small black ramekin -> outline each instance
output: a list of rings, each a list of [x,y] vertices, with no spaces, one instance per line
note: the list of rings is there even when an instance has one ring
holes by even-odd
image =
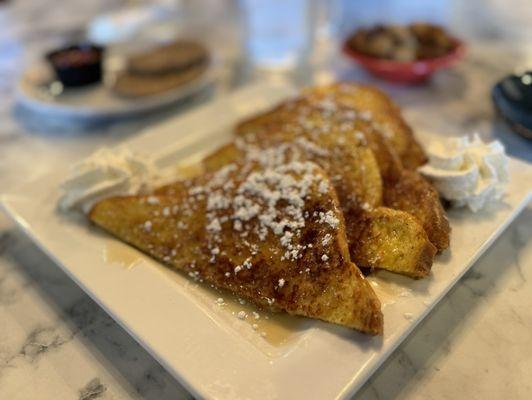
[[[102,79],[102,63],[104,51],[102,47],[89,44],[77,44],[52,51],[46,54],[46,58],[51,64],[55,72],[57,77],[65,87],[80,87],[100,82]],[[89,59],[70,63],[66,59],[61,60],[61,57],[65,57],[70,53],[79,52],[82,57],[84,52],[92,52],[92,57],[86,57]]]

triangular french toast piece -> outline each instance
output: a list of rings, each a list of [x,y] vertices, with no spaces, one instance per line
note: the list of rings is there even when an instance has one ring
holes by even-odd
[[[185,272],[192,277],[228,290],[260,306],[335,323],[372,334],[382,334],[383,320],[378,298],[355,264],[350,261],[345,235],[345,228],[335,191],[323,170],[311,162],[291,162],[272,167],[262,167],[252,163],[230,164],[216,172],[168,186],[149,196],[131,196],[110,198],[97,203],[90,213],[90,219],[99,226],[168,265]]]
[[[401,116],[400,110],[386,94],[373,87],[351,82],[340,82],[332,84],[307,88],[301,96],[287,101],[269,111],[253,117],[240,124],[237,128],[237,133],[248,131],[255,126],[267,123],[280,116],[280,111],[287,115],[294,112],[296,107],[300,109],[302,104],[312,107],[328,110],[332,116],[342,109],[348,110],[352,113],[356,113],[356,118],[367,122],[375,129],[381,131],[385,139],[398,155],[403,167],[410,169],[414,169],[426,162],[427,158],[422,148],[415,138],[411,129]]]
[[[378,266],[378,268],[408,276],[417,279],[426,277],[430,272],[436,251],[435,247],[428,239],[426,232],[415,217],[408,213],[385,207],[378,207],[361,215],[356,222],[359,233],[357,240],[356,252],[352,252],[352,260],[360,266],[371,267]]]
[[[394,182],[387,182],[384,187],[384,204],[389,207],[410,213],[420,221],[430,240],[440,252],[448,248],[450,243],[450,235],[451,229],[443,208],[440,201],[438,192],[431,184],[416,171],[404,170],[401,175],[400,179]]]
[[[368,146],[373,152],[383,179],[396,181],[400,176],[403,168],[396,151],[380,130],[375,127],[364,113],[359,113],[351,108],[342,105],[334,106],[334,111],[325,103],[313,102],[303,96],[282,103],[265,113],[253,116],[239,123],[235,129],[237,136],[260,135],[280,132],[292,132],[293,136],[302,135],[309,136],[319,141],[323,135],[333,132],[341,132],[352,135],[363,136]],[[337,144],[342,145],[341,139]]]
[[[427,158],[422,148],[415,138],[411,129],[402,117],[399,107],[383,92],[374,87],[351,82],[339,82],[328,85],[311,87],[303,92],[303,96],[313,104],[329,104],[331,108],[340,106],[350,108],[365,116],[374,126],[384,134],[398,154],[403,166],[408,169],[415,169],[426,162]]]
[[[212,171],[237,160],[246,159],[261,163],[282,163],[292,160],[305,161],[309,160],[318,164],[328,173],[336,190],[346,222],[346,232],[351,258],[358,266],[383,269],[417,278],[425,277],[429,272],[436,250],[429,240],[422,227],[416,219],[407,213],[382,207],[379,192],[376,187],[381,185],[375,160],[371,155],[371,150],[364,144],[363,137],[343,132],[331,132],[321,135],[299,135],[286,128],[279,127],[270,133],[249,134],[228,145],[222,147],[204,159],[203,163],[206,169]],[[370,239],[378,238],[373,244],[369,246]],[[388,223],[388,228],[384,227],[384,222]],[[396,262],[391,262],[395,256]],[[393,253],[388,252],[393,248]]]

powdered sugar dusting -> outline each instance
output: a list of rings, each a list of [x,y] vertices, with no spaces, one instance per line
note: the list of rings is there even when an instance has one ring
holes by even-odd
[[[286,146],[281,146],[276,149],[270,149],[256,154],[250,153],[250,157],[259,161],[263,168],[251,168],[242,181],[235,185],[228,185],[228,175],[235,168],[225,168],[214,175],[210,183],[201,190],[195,187],[190,192],[193,196],[202,193],[208,193],[207,208],[207,231],[213,234],[212,242],[218,242],[223,223],[230,223],[234,231],[239,232],[243,238],[253,232],[262,242],[268,237],[276,237],[285,252],[280,255],[281,260],[297,260],[306,246],[298,243],[294,240],[305,226],[305,200],[314,186],[318,186],[317,194],[325,194],[331,189],[323,174],[316,173],[317,166],[310,162],[293,161],[285,163]],[[246,269],[252,269],[252,259],[247,259],[241,264],[236,266],[233,271],[235,275]],[[322,220],[336,229],[338,220],[332,211]],[[248,242],[250,252],[255,255],[256,251]],[[225,216],[225,221],[221,221],[221,215]],[[217,251],[213,251],[213,256],[217,256]]]
[[[167,219],[172,221],[178,230],[173,236],[177,244],[175,248],[164,249],[161,258],[170,264],[179,259],[179,236],[195,233],[198,226],[192,218],[200,218],[205,234],[201,252],[206,256],[203,266],[195,268],[191,263],[184,265],[190,278],[201,281],[205,276],[205,268],[222,268],[221,278],[228,280],[230,286],[254,276],[269,263],[286,265],[287,276],[272,279],[271,288],[277,290],[284,288],[291,275],[290,264],[298,267],[294,274],[305,269],[298,266],[298,262],[309,250],[314,258],[313,242],[316,236],[303,237],[302,232],[308,223],[323,225],[323,246],[328,245],[339,222],[338,216],[340,212],[331,201],[330,195],[332,188],[328,179],[318,166],[304,157],[290,157],[305,152],[324,154],[324,150],[309,142],[300,139],[298,146],[286,142],[274,148],[249,152],[246,160],[240,164],[230,164],[205,178],[188,180],[173,189],[172,194],[181,193],[182,199],[178,204],[167,203],[168,198],[163,196],[149,196],[149,203],[159,207],[154,221],[158,227]],[[323,195],[327,200],[318,202],[323,208],[322,216],[308,211],[308,200],[314,202]],[[160,235],[159,229],[152,228],[152,221],[145,221],[140,228],[153,235]],[[271,291],[261,297],[271,306],[276,301]],[[263,258],[265,253],[269,254],[267,261]],[[261,243],[266,243],[268,247],[264,247]],[[323,253],[315,256],[321,258]]]

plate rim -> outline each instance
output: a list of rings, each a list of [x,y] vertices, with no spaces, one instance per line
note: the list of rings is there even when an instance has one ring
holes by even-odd
[[[129,99],[118,97],[130,103],[126,106],[105,107],[83,106],[83,107],[43,100],[29,94],[28,89],[25,88],[24,77],[27,70],[21,75],[16,84],[14,97],[16,104],[21,105],[38,114],[47,114],[55,118],[74,119],[105,119],[125,117],[137,113],[145,113],[177,103],[200,93],[216,83],[221,72],[219,63],[213,60],[202,75],[190,82],[161,94]]]

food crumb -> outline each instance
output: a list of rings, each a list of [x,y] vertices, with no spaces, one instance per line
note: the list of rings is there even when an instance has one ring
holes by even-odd
[[[159,204],[159,199],[157,197],[153,196],[149,196],[147,199],[148,204],[153,205]]]

